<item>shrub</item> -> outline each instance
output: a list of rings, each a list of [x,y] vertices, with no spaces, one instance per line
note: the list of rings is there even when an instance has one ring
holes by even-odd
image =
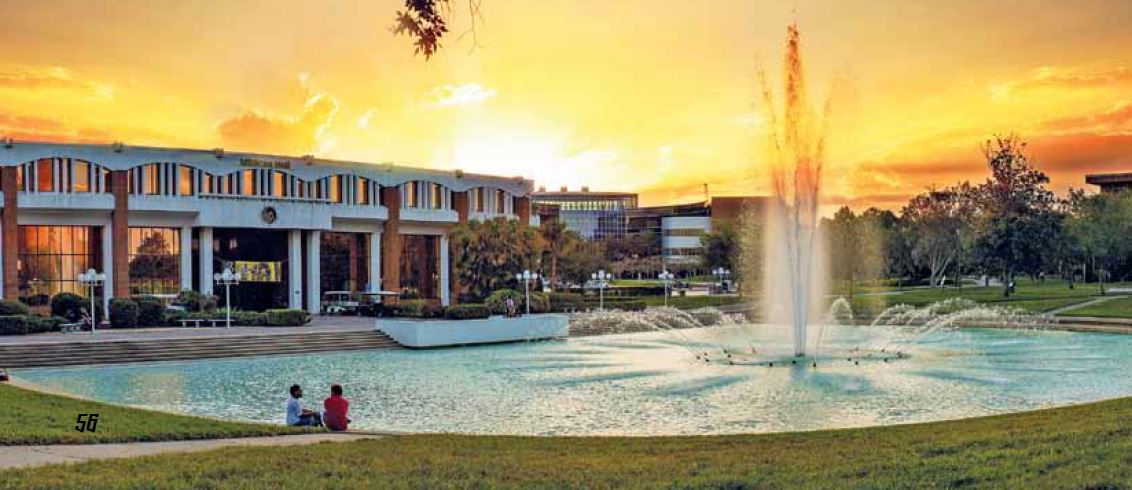
[[[184,306],[188,312],[211,312],[216,310],[218,300],[215,295],[208,295],[190,290],[182,290],[176,298],[175,303]]]
[[[70,322],[78,322],[82,317],[82,311],[89,308],[90,304],[89,300],[71,292],[60,292],[50,299],[50,310],[52,315],[66,318]]]
[[[132,299],[124,298],[111,298],[109,304],[109,317],[112,328],[133,328],[138,325],[139,309],[138,303]]]
[[[490,317],[492,313],[489,307],[483,304],[460,304],[447,307],[446,317],[450,319],[480,319]]]
[[[417,288],[411,287],[405,287],[401,289],[400,298],[404,300],[414,300],[422,298],[420,292]]]
[[[413,299],[409,300],[404,300],[400,301],[396,311],[397,316],[417,318],[434,318],[444,316],[444,307],[438,305],[430,301],[419,299]]]
[[[136,296],[132,298],[138,303],[138,324],[142,326],[158,326],[166,324],[165,313],[166,308],[164,302],[159,298],[152,296]]]
[[[29,311],[28,306],[22,302],[11,300],[0,300],[0,315],[4,316],[23,315],[27,315]]]
[[[300,326],[310,322],[310,316],[305,310],[291,309],[270,309],[265,312],[266,318],[266,325],[273,326]]]
[[[507,314],[507,299],[512,298],[515,302],[516,307],[519,311],[523,311],[523,294],[517,291],[510,289],[503,289],[492,292],[485,300],[484,304],[490,309],[493,314]]]
[[[550,312],[550,301],[547,293],[531,291],[530,295],[531,307],[531,313],[546,313]],[[524,303],[521,301],[516,303],[521,307]]]
[[[267,324],[267,316],[265,313],[250,311],[232,311],[231,317],[232,319],[232,324],[238,326],[262,326]],[[216,317],[223,318],[224,316],[221,311],[221,314],[212,314],[211,317]]]
[[[59,325],[66,322],[66,320],[60,317],[54,317],[34,315],[30,315],[26,317],[28,333],[41,333],[55,331],[59,329]]]
[[[588,305],[585,297],[580,294],[570,293],[553,293],[548,296],[549,305],[549,310],[555,312],[568,312],[588,309]]]
[[[23,335],[28,333],[28,325],[27,316],[23,315],[0,315],[0,335]]]

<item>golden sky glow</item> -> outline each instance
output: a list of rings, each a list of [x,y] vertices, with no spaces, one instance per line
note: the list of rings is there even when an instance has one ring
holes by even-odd
[[[0,134],[28,140],[109,142],[261,151],[528,176],[545,186],[639,191],[645,203],[698,200],[706,181],[716,196],[767,192],[757,78],[760,65],[776,80],[786,27],[795,3],[813,100],[821,100],[836,77],[849,81],[834,99],[827,181],[830,203],[893,206],[929,186],[984,177],[978,144],[993,133],[1017,132],[1030,141],[1038,166],[1053,176],[1055,189],[1084,186],[1084,172],[1132,170],[1132,2],[1121,0],[1062,1],[1048,0],[817,1],[719,0],[660,2],[645,0],[484,0],[476,47],[470,35],[448,38],[441,53],[429,61],[413,56],[410,39],[393,37],[388,29],[400,0],[342,0],[333,2],[120,0],[113,2],[40,0],[0,4]],[[468,16],[458,11],[455,35],[467,29]]]

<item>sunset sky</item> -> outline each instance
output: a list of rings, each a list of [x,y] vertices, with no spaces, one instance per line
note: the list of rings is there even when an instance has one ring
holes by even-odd
[[[1084,186],[1084,173],[1132,170],[1132,2],[1125,0],[853,0],[714,0],[671,2],[640,0],[484,0],[475,36],[456,37],[470,25],[463,0],[456,0],[455,25],[440,54],[429,60],[414,56],[410,39],[389,33],[398,0],[275,1],[72,0],[0,1],[0,133],[21,140],[99,142],[259,151],[526,176],[551,189],[563,185],[641,192],[644,204],[698,200],[706,182],[715,196],[767,193],[762,133],[765,125],[756,78],[761,66],[778,85],[786,24],[797,18],[813,101],[824,100],[836,78],[846,80],[833,98],[826,194],[831,204],[896,206],[925,188],[985,177],[978,143],[996,133],[1018,133],[1029,141],[1037,166],[1051,175],[1055,190]]]

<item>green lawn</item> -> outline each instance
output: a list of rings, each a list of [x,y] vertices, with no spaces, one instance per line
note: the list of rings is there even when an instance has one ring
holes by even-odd
[[[205,418],[183,416],[117,406],[21,389],[10,385],[0,384],[0,445],[13,445],[175,440],[272,435],[299,432],[299,429],[276,425],[227,422]],[[75,431],[77,414],[98,413],[96,433]]]
[[[1064,315],[1069,316],[1113,317],[1132,318],[1132,297],[1126,297],[1108,300],[1065,312]]]
[[[1097,283],[1083,284],[1077,283],[1072,290],[1062,281],[1048,280],[1043,283],[1020,278],[1017,282],[1016,292],[1008,298],[1003,298],[1001,287],[927,288],[907,289],[899,291],[895,294],[881,295],[855,295],[852,301],[854,311],[868,315],[874,315],[889,306],[902,303],[920,306],[952,298],[965,298],[981,303],[1014,307],[1036,312],[1043,312],[1092,299],[1100,295],[1100,287]]]
[[[349,443],[279,448],[231,448],[212,452],[160,456],[0,472],[0,487],[9,488],[527,488],[951,488],[1127,488],[1132,480],[1132,398],[1071,407],[957,421],[865,429],[765,435],[645,438],[564,438],[415,435]]]

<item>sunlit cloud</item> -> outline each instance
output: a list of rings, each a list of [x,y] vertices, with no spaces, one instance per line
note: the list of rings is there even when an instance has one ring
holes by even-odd
[[[375,109],[371,108],[364,112],[362,116],[357,119],[356,126],[360,129],[364,130],[369,128],[372,119],[375,114]]]
[[[335,97],[327,93],[320,92],[309,95],[300,114],[291,116],[269,116],[258,110],[250,110],[241,115],[222,121],[218,127],[218,132],[222,145],[227,148],[288,153],[322,151],[335,147],[333,141],[319,141],[322,135],[339,111],[339,103]],[[311,91],[308,74],[299,74],[298,81],[304,90]]]
[[[9,69],[0,71],[0,89],[36,92],[68,92],[99,99],[111,99],[114,95],[114,87],[109,84],[80,78],[76,76],[72,70],[64,67],[55,66],[44,68],[29,68]]]
[[[477,83],[468,83],[459,85],[445,85],[434,88],[430,91],[425,106],[436,109],[455,106],[463,106],[480,104],[496,95],[496,89],[487,88]]]

